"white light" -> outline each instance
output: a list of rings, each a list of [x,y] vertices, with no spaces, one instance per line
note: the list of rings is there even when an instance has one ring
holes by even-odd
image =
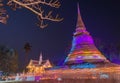
[[[61,78],[57,78],[58,81],[61,81],[63,79]]]

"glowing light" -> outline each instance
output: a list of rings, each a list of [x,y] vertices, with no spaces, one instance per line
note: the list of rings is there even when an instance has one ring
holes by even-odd
[[[89,63],[82,63],[84,64],[74,65],[70,67],[73,69],[82,68],[80,69],[87,68],[95,68],[97,67],[93,64]]]

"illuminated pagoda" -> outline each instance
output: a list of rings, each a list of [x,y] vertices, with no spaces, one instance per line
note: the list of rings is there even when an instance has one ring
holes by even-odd
[[[86,29],[86,28],[83,21],[81,17],[79,6],[79,3],[78,6],[78,16],[77,21],[75,34],[74,32],[73,36],[72,47],[69,54],[64,63],[68,65],[79,64],[85,62],[91,63],[104,62],[108,62],[108,61],[96,47],[95,45],[92,37]]]
[[[112,79],[119,80],[120,76],[120,65],[112,63],[106,59],[106,57],[99,51],[95,45],[92,37],[86,29],[86,28],[82,20],[79,7],[79,3],[78,6],[78,16],[77,21],[75,34],[74,32],[73,36],[72,47],[69,54],[68,55],[64,62],[64,65],[52,70],[47,72],[48,73],[53,74],[53,70],[55,71],[54,72],[55,75],[64,79],[69,78],[75,79],[76,80],[72,82],[71,81],[70,79],[69,83],[101,83],[102,82],[98,82],[99,79]],[[96,79],[98,80],[95,82],[91,81],[85,82],[84,81],[76,82],[77,81],[76,79]],[[67,83],[68,83],[68,82],[64,82]],[[111,82],[106,82],[109,83]]]

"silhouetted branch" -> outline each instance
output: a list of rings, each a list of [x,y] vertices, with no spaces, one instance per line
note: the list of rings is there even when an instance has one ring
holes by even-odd
[[[8,17],[7,12],[3,7],[4,6],[2,2],[2,0],[0,0],[0,22],[6,24],[7,22]]]
[[[39,24],[41,25],[38,25],[42,28],[47,27],[47,24],[44,24],[44,20],[54,21],[58,22],[63,20],[63,18],[59,18],[59,17],[58,13],[54,18],[52,15],[52,11],[51,11],[47,14],[45,16],[44,12],[45,13],[41,6],[41,4],[44,5],[51,6],[49,7],[59,8],[60,6],[60,4],[58,0],[48,0],[50,1],[46,0],[9,0],[8,4],[11,8],[12,6],[12,9],[17,10],[15,9],[23,7],[31,11],[36,14],[39,18],[37,19],[41,22]]]

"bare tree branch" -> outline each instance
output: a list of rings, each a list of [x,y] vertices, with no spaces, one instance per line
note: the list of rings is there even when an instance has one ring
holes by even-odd
[[[60,4],[58,0],[55,1],[51,0],[48,2],[45,1],[47,0],[38,0],[34,1],[32,0],[26,3],[25,4],[25,5],[29,5],[42,4],[47,5],[52,7],[59,8],[60,6]],[[26,0],[24,0],[24,1],[25,1]]]
[[[45,24],[44,25],[44,20],[54,21],[58,22],[63,20],[63,18],[59,18],[59,17],[58,13],[54,18],[52,15],[52,11],[51,11],[47,14],[46,15],[44,11],[41,6],[42,5],[46,5],[51,7],[58,8],[60,7],[60,4],[58,0],[48,0],[50,1],[46,0],[9,0],[9,2],[7,4],[15,10],[18,8],[24,7],[25,8],[31,11],[36,14],[39,18],[38,20],[40,21],[39,25],[40,24],[39,26],[43,28],[48,26]]]
[[[2,0],[0,0],[0,22],[6,24],[7,22],[8,16],[6,10],[2,7],[4,6],[2,2],[4,1]]]

